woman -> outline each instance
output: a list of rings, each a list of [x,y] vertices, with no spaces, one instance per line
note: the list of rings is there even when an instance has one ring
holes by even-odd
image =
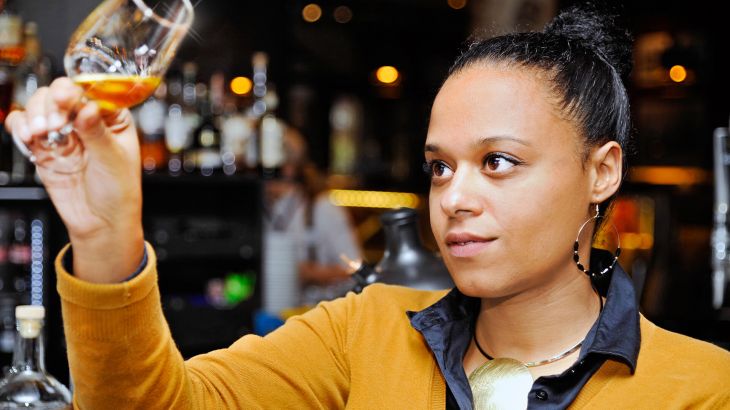
[[[730,406],[730,354],[716,347],[660,329],[639,315],[630,281],[610,255],[605,261],[588,251],[596,207],[601,216],[618,189],[624,172],[623,156],[629,133],[628,103],[621,76],[628,72],[630,51],[627,34],[608,30],[612,22],[577,9],[559,15],[542,33],[513,34],[475,43],[456,62],[435,100],[424,152],[431,177],[430,210],[434,235],[457,287],[448,293],[419,291],[375,284],[360,295],[351,294],[292,319],[267,337],[245,336],[229,348],[182,361],[163,320],[157,289],[154,252],[147,244],[145,259],[140,217],[139,160],[134,131],[127,110],[101,119],[95,104],[84,104],[74,122],[89,151],[89,165],[83,174],[62,178],[39,171],[68,229],[74,253],[64,249],[57,262],[70,364],[75,384],[75,401],[80,408],[138,407],[143,408],[470,408],[489,404],[555,408],[720,408]],[[13,113],[7,121],[14,134],[25,141],[61,124],[81,92],[66,80],[59,80],[34,96],[25,113]],[[489,372],[493,363],[510,366],[510,378]],[[467,378],[477,368],[473,391]],[[125,282],[143,260],[140,274]]]

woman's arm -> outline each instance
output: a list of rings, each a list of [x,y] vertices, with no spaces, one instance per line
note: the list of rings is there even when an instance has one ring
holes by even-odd
[[[149,263],[142,273],[129,282],[100,285],[82,281],[68,274],[61,265],[61,254],[57,262],[59,277],[58,289],[61,296],[70,367],[75,386],[74,399],[77,408],[88,409],[138,408],[151,409],[294,408],[344,408],[348,397],[350,381],[347,354],[351,342],[348,326],[359,302],[352,294],[335,302],[322,304],[304,315],[290,319],[286,324],[265,337],[246,335],[228,348],[197,356],[185,362],[174,344],[161,309],[153,249],[148,246]]]
[[[110,283],[122,281],[132,273],[143,258],[143,234],[141,216],[141,169],[137,135],[129,110],[102,113],[95,102],[82,103],[82,90],[66,77],[54,81],[51,86],[39,89],[29,100],[25,111],[14,111],[7,117],[5,125],[10,132],[26,143],[64,125],[72,117],[75,130],[82,141],[88,157],[87,166],[80,173],[69,175],[57,174],[40,167],[36,170],[66,227],[74,250],[73,257],[74,274],[84,280],[96,283]]]

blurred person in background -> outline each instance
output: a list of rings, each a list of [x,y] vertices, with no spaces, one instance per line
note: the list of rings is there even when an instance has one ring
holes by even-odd
[[[287,127],[284,136],[285,160],[278,177],[265,181],[265,235],[275,232],[283,233],[294,242],[294,248],[301,287],[301,303],[308,305],[342,296],[354,286],[341,256],[354,260],[361,259],[361,253],[349,215],[344,208],[333,205],[328,198],[325,177],[309,158],[307,143],[304,137],[296,128]]]

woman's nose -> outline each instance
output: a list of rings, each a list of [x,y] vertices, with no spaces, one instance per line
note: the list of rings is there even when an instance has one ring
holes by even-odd
[[[469,216],[476,216],[482,213],[483,207],[482,198],[485,193],[480,191],[478,176],[467,169],[463,169],[455,172],[453,177],[444,191],[441,198],[441,207],[445,214],[452,218],[461,218]]]

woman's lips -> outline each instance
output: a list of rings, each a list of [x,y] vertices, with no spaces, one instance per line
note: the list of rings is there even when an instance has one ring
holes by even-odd
[[[456,257],[472,257],[484,251],[496,238],[486,238],[471,234],[465,233],[450,233],[445,238],[446,244],[450,254]]]

